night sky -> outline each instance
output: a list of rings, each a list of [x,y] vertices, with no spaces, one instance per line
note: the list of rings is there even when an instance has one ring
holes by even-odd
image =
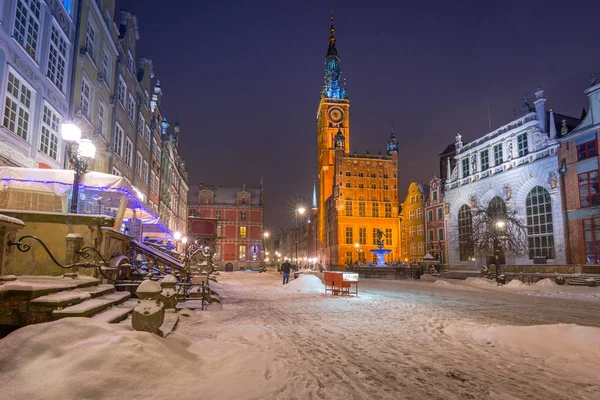
[[[509,122],[520,109],[521,94],[526,92],[533,103],[536,87],[544,88],[547,106],[557,112],[579,117],[588,100],[583,92],[589,85],[589,75],[593,72],[600,76],[600,50],[598,40],[599,1],[497,1],[423,1],[417,2],[313,1],[201,1],[117,0],[117,9],[124,8],[137,15],[141,34],[137,55],[153,59],[155,75],[162,82],[164,115],[172,121],[178,113],[181,120],[180,148],[188,168],[190,187],[201,182],[226,185],[257,184],[264,177],[267,228],[291,226],[295,196],[304,196],[309,202],[316,171],[316,116],[328,38],[329,10],[334,8],[337,46],[351,104],[351,151],[383,151],[393,121],[400,144],[399,187],[402,201],[411,179],[426,183],[438,168],[437,156],[459,131],[467,142],[488,132],[488,106],[493,128]]]

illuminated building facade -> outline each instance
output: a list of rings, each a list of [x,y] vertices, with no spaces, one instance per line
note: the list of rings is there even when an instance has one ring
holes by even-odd
[[[332,15],[328,48],[325,63],[324,83],[317,113],[318,165],[319,186],[317,222],[319,249],[318,259],[325,264],[337,266],[348,266],[353,264],[359,259],[363,262],[372,262],[374,257],[368,250],[377,248],[376,237],[377,229],[384,231],[386,248],[392,249],[387,261],[397,260],[398,256],[398,233],[397,162],[398,142],[392,132],[387,145],[387,154],[360,154],[350,152],[349,101],[344,83],[341,78],[340,59],[337,53]]]
[[[400,253],[402,261],[406,262],[415,263],[422,260],[426,253],[425,220],[424,215],[425,207],[425,201],[428,195],[429,185],[422,185],[415,182],[410,183],[405,201],[401,205],[401,211],[399,215],[400,233]]]
[[[211,219],[217,222],[215,258],[215,265],[222,270],[238,270],[259,268],[264,259],[263,246],[263,235],[264,209],[263,186],[261,181],[261,186],[246,186],[245,184],[240,187],[205,185],[201,184],[190,192],[190,201],[188,207],[188,224],[192,225],[196,219],[204,220]]]

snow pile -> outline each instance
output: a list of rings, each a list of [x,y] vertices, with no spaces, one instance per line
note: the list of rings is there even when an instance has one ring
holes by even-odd
[[[264,387],[267,383],[266,371],[272,368],[283,369],[254,347],[235,341],[226,340],[205,342],[193,342],[176,332],[164,339],[149,333],[135,331],[123,324],[108,324],[85,318],[68,318],[53,322],[27,326],[12,333],[0,341],[0,380],[3,384],[4,398],[37,400],[72,399],[114,399],[137,398],[154,399],[183,398],[188,399],[199,398],[199,393],[208,398],[258,398],[265,393]],[[231,376],[235,376],[236,384],[231,384]]]
[[[325,293],[325,286],[317,276],[311,275],[307,275],[301,274],[298,278],[291,281],[288,284],[284,286],[285,289],[301,293],[312,294]]]
[[[439,279],[429,274],[424,274],[422,275],[421,275],[420,279],[424,281],[429,281],[434,282]]]
[[[521,281],[517,279],[514,279],[509,282],[509,283],[504,286],[507,287],[513,287],[517,288],[527,286],[526,284]]]
[[[558,286],[555,282],[555,281],[549,278],[545,278],[535,283],[536,286]]]
[[[439,285],[448,286],[452,285],[448,282],[443,280],[436,280],[434,284]]]
[[[474,286],[485,286],[496,285],[496,284],[493,280],[484,278],[474,277],[468,277],[465,281],[466,284]]]
[[[555,324],[553,325],[516,326],[508,326],[492,327],[474,332],[473,337],[476,341],[518,353],[522,356],[534,358],[551,367],[564,369],[570,372],[576,372],[596,380],[600,379],[600,328],[583,326],[572,324]]]

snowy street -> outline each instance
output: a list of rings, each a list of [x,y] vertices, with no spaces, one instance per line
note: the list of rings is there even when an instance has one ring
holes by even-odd
[[[221,273],[217,287],[224,299],[223,310],[183,311],[177,331],[164,339],[128,328],[122,323],[115,326],[78,323],[76,328],[72,319],[26,327],[0,341],[0,376],[14,399],[128,398],[193,399],[203,397],[225,399],[597,399],[600,388],[600,301],[596,295],[600,289],[564,287],[499,288],[476,281],[470,282],[360,281],[358,298],[345,298],[322,294],[322,283],[314,276],[305,276],[282,287],[279,273],[266,273]],[[44,391],[50,379],[62,382],[58,387]]]

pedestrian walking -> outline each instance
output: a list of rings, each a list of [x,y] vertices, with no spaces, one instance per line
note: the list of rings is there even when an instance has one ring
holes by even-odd
[[[290,261],[285,261],[281,268],[282,268],[283,276],[283,283],[284,285],[288,283],[291,269],[292,268],[290,263],[288,262]]]

